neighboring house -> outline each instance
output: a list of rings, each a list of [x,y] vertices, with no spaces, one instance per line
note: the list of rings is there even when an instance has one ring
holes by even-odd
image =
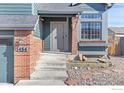
[[[108,51],[109,55],[116,56],[120,56],[124,55],[124,27],[110,27],[109,29],[108,27],[109,35],[109,43],[111,44],[108,49]]]
[[[22,79],[29,79],[32,72],[41,52],[51,52],[55,53],[64,52],[69,52],[76,55],[80,53],[84,55],[103,55],[107,54],[108,40],[107,17],[107,12],[106,10],[112,5],[101,3],[85,3],[79,4],[61,3],[33,4],[20,4],[16,3],[18,4],[0,4],[0,56],[0,60],[2,60],[0,63],[0,82],[13,82],[15,83]]]

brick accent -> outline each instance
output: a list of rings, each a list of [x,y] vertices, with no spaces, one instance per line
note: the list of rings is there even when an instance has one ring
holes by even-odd
[[[19,81],[20,80],[28,79],[30,78],[30,74],[33,72],[34,68],[35,64],[36,66],[36,61],[37,61],[41,51],[42,51],[42,40],[35,38],[32,36],[32,31],[15,31],[14,34],[14,81],[15,83]],[[17,51],[17,47],[18,48],[20,47],[26,47],[27,49],[27,51],[25,52]]]
[[[72,17],[72,49],[71,50],[72,54],[76,54],[77,52],[77,48],[78,50],[77,46],[78,48],[77,43],[77,27],[78,21],[78,17]]]
[[[34,70],[35,65],[36,67],[36,63],[39,58],[40,54],[43,50],[42,49],[42,40],[41,40],[38,38],[31,36],[30,45],[30,75]]]

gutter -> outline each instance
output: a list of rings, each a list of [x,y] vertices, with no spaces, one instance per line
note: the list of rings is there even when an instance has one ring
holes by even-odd
[[[107,5],[107,9],[111,8],[112,7],[114,3],[104,3]]]

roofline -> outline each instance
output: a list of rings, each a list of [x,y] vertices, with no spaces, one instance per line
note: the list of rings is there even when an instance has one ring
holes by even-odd
[[[109,27],[108,30],[109,31],[113,32],[114,34],[121,35],[119,34],[124,35],[124,33],[119,33],[119,32],[112,29],[110,28],[122,28],[120,27]],[[123,26],[123,28],[124,28],[124,27]]]
[[[34,25],[25,24],[23,25],[15,25],[7,24],[3,24],[1,25],[0,26],[0,30],[34,30]]]
[[[0,30],[19,30],[26,31],[24,30],[33,31],[35,29],[31,27],[30,28],[22,27],[21,28],[15,27],[14,27],[0,27]]]
[[[114,3],[104,3],[107,5],[107,9],[111,8],[112,7]]]
[[[0,24],[0,28],[3,27],[15,27],[20,28],[24,27],[29,28],[27,27],[31,28],[32,27],[33,29],[34,25],[32,24],[20,24],[22,25],[16,24],[17,25],[13,24],[15,25],[11,24]]]
[[[69,14],[73,15],[83,12],[81,10],[79,11],[72,11],[74,10],[70,11],[52,11],[46,10],[48,11],[41,10],[36,11],[39,13],[37,14]],[[111,8],[113,5],[113,3],[103,3],[101,4],[107,5],[106,8],[107,9]],[[70,7],[76,6],[81,4],[83,3],[78,3],[71,6],[67,6]],[[71,2],[70,5],[72,4]]]
[[[44,11],[40,10],[39,9],[38,14],[71,14],[72,15],[80,13],[78,12],[83,12],[81,11]]]
[[[107,5],[107,9],[111,8],[113,5],[113,3],[104,3],[102,4]],[[76,6],[81,4],[83,3],[73,3],[75,4],[72,3],[71,2],[69,6],[71,7]]]

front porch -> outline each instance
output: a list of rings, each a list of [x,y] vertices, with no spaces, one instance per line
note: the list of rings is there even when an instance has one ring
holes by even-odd
[[[99,39],[98,37],[98,34],[91,34],[91,31],[90,34],[88,36],[93,38],[88,39],[82,38],[81,40],[81,36],[88,35],[85,33],[86,34],[82,34],[82,28],[81,30],[82,21],[80,19],[80,15],[76,14],[45,14],[43,13],[38,15],[40,15],[40,23],[41,27],[40,32],[42,34],[41,37],[43,41],[42,45],[43,47],[43,52],[50,52],[55,53],[66,52],[70,52],[71,54],[75,54],[75,55],[79,54],[88,55],[107,55],[107,50],[108,44],[105,38],[104,40],[103,38],[104,37],[103,32],[101,28],[99,35]],[[98,30],[94,30],[97,32],[98,32]],[[87,30],[90,31],[92,30]],[[98,39],[93,39],[96,38]],[[96,24],[95,22],[94,24]],[[87,32],[86,30],[85,32]]]
[[[77,33],[76,35],[77,30],[75,23],[73,20],[75,19],[79,19],[74,15],[48,15],[50,16],[46,15],[40,15],[40,22],[42,26],[41,26],[42,28],[41,29],[42,37],[41,37],[43,41],[42,46],[43,44],[43,52],[51,52],[56,53],[67,52],[71,52],[72,54],[76,54],[77,52],[77,44],[74,42],[77,42]],[[74,24],[75,26],[73,26]]]

